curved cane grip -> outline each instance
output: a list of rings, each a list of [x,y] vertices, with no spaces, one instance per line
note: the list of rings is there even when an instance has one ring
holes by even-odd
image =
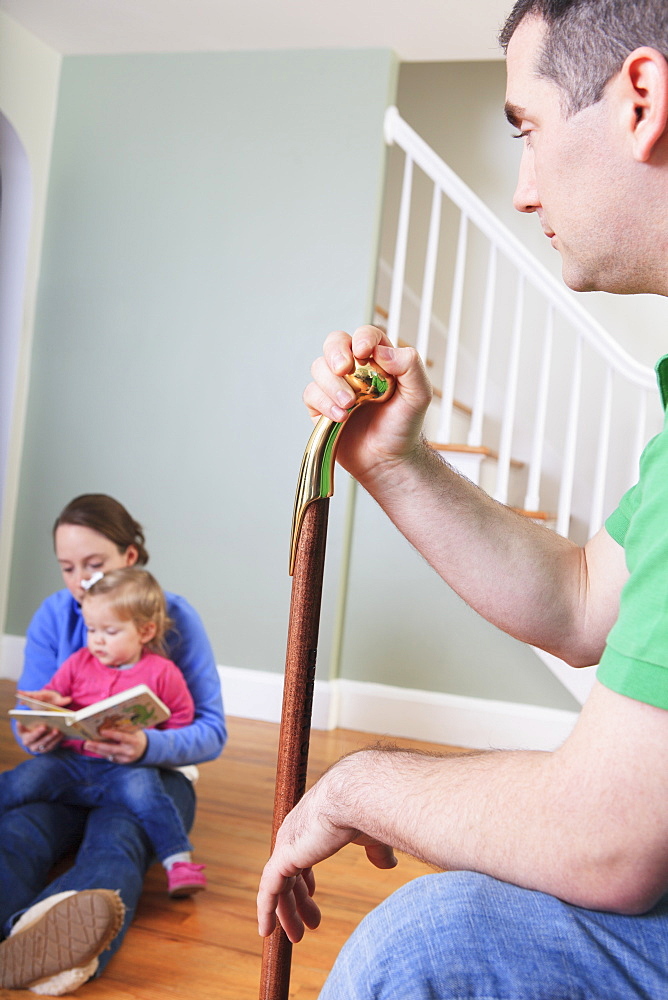
[[[300,469],[293,514],[289,573],[293,574],[296,549],[305,509],[312,501],[333,496],[333,473],[336,450],[341,432],[345,424],[322,416],[316,424],[307,444]],[[355,358],[356,366],[353,372],[343,376],[356,393],[355,401],[348,409],[348,414],[366,403],[385,402],[393,394],[396,382],[395,378],[387,373],[373,360],[361,361]]]

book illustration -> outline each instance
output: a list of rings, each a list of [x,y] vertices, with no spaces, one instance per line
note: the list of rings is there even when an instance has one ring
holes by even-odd
[[[133,731],[137,729],[154,727],[169,718],[171,712],[146,684],[141,684],[76,711],[46,704],[33,698],[19,694],[19,700],[34,707],[9,710],[9,716],[30,729],[42,724],[57,729],[71,739],[99,739],[101,730]]]

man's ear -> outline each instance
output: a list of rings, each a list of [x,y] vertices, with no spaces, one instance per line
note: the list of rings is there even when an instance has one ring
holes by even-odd
[[[664,137],[668,140],[668,61],[658,50],[648,47],[640,47],[628,55],[617,80],[623,102],[623,123],[631,138],[634,157],[639,162],[648,162]]]

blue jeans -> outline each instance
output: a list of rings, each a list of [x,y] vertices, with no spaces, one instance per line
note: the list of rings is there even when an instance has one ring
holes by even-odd
[[[342,950],[320,995],[320,1000],[503,1000],[657,1000],[668,996],[668,896],[643,916],[625,916],[574,907],[550,896],[497,881],[488,876],[465,872],[427,875],[403,886],[363,920]]]
[[[126,908],[125,920],[111,947],[99,956],[99,974],[119,947],[133,918],[142,889],[145,873],[155,859],[150,841],[136,818],[123,806],[106,804],[90,810],[58,803],[39,802],[10,810],[0,816],[0,928],[6,937],[15,921],[29,907],[50,895],[64,891],[103,888],[119,891]],[[180,813],[186,830],[192,826],[195,810],[195,796],[192,783],[179,771],[159,770],[163,787]],[[50,873],[55,863],[71,851],[76,851],[74,863],[66,872],[49,882]]]
[[[84,756],[67,749],[56,749],[50,753],[27,760],[10,770],[0,774],[0,809],[4,810],[36,801],[58,801],[77,806],[93,807],[107,803],[125,806],[139,821],[151,841],[155,853],[161,862],[172,854],[193,850],[175,804],[163,789],[158,768],[136,765],[122,765],[102,759]]]

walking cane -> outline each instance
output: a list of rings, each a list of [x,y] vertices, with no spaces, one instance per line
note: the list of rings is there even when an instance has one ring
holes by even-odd
[[[333,472],[335,453],[343,425],[323,416],[317,423],[307,444],[299,475],[293,515],[290,554],[290,574],[293,578],[289,619],[282,711],[279,739],[271,846],[273,850],[277,832],[287,814],[304,794],[306,781],[326,539],[329,498],[333,493]],[[260,989],[260,1000],[288,1000],[292,945],[280,925],[264,940]],[[366,403],[388,400],[394,389],[394,378],[386,373],[373,361],[358,363],[353,373],[345,377],[358,396],[348,412]]]

